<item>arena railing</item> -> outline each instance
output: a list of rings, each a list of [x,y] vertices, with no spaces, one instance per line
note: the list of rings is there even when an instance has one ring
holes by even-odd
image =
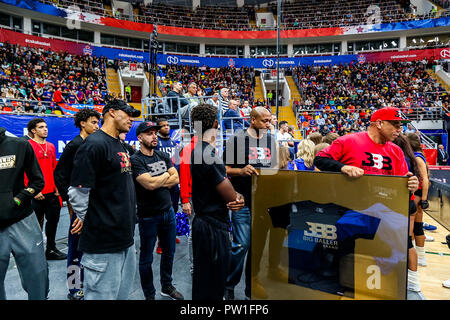
[[[73,117],[70,115],[66,115],[62,111],[60,115],[55,108],[59,106],[53,102],[49,101],[41,101],[24,99],[0,98],[0,107],[6,107],[11,109],[11,111],[7,110],[0,110],[0,113],[22,114],[33,115],[46,115],[62,117]],[[32,113],[28,112],[25,112],[25,103],[29,103],[34,110],[38,110],[39,103],[46,108],[40,112],[36,111]],[[46,110],[52,110],[58,113],[46,113]],[[83,105],[87,107],[91,107],[94,105],[82,104],[76,104],[79,105]],[[17,110],[20,106],[24,110],[22,111]]]

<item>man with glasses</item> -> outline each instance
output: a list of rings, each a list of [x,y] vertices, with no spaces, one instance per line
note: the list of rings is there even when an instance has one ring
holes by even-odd
[[[409,191],[413,193],[418,189],[419,183],[418,178],[408,171],[408,169],[403,152],[398,146],[392,143],[402,132],[402,122],[410,122],[401,118],[399,109],[390,107],[386,107],[375,111],[370,120],[370,125],[367,132],[360,132],[344,136],[337,139],[328,147],[318,153],[313,164],[322,171],[326,171],[341,172],[352,178],[358,178],[366,174],[407,176],[409,177],[407,186]],[[413,246],[411,236],[408,240],[409,257],[408,261],[408,292],[407,299],[418,300],[424,300],[425,298],[421,292],[417,269],[417,254]]]

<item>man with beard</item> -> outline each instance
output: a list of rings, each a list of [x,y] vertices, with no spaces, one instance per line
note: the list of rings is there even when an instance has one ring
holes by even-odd
[[[134,117],[140,116],[140,111],[135,109],[122,100],[114,100],[105,105],[103,111],[104,123],[101,129],[87,137],[79,149],[75,157],[71,180],[71,185],[68,192],[70,202],[77,217],[72,225],[72,233],[81,233],[78,249],[83,253],[81,264],[84,268],[84,294],[86,300],[126,300],[130,292],[134,277],[136,265],[136,256],[134,244],[134,232],[136,220],[136,197],[132,174],[130,158],[119,139],[119,134],[130,130]]]
[[[184,300],[183,296],[172,284],[172,270],[175,250],[176,236],[176,219],[174,210],[171,204],[171,197],[169,189],[179,183],[178,171],[173,167],[171,159],[163,152],[156,149],[158,145],[157,131],[160,127],[157,123],[147,121],[140,124],[135,131],[141,146],[140,150],[131,157],[132,166],[137,198],[140,237],[141,241],[141,250],[139,260],[139,269],[142,287],[146,300],[155,300],[155,290],[153,283],[152,263],[153,259],[153,251],[158,235],[162,249],[160,264],[161,295],[170,297],[175,300]]]
[[[74,117],[75,127],[80,128],[80,134],[67,144],[59,160],[54,172],[55,183],[63,201],[66,201],[70,218],[70,226],[74,223],[76,217],[73,213],[72,207],[69,200],[68,194],[75,155],[81,145],[87,137],[99,129],[100,114],[96,111],[88,108],[84,108],[77,112]],[[80,262],[83,254],[78,250],[79,235],[71,233],[69,229],[68,238],[67,271],[67,275],[69,291],[68,298],[71,300],[82,300],[84,296],[82,289],[83,269],[80,268]]]

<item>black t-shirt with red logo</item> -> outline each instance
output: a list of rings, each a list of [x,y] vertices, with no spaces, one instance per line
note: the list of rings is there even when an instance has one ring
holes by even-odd
[[[225,165],[235,168],[242,168],[250,164],[255,168],[275,168],[277,163],[277,151],[275,138],[271,135],[264,134],[261,139],[256,139],[250,136],[247,131],[240,131],[228,139],[223,155]],[[231,181],[235,190],[244,196],[246,206],[251,208],[251,177],[231,176]]]
[[[145,189],[140,183],[135,180],[136,193],[137,197],[137,210],[138,216],[144,218],[162,214],[168,211],[172,205],[170,192],[168,187],[162,187],[152,190]],[[171,159],[162,151],[154,150],[153,156],[148,156],[139,151],[132,156],[131,159],[134,179],[143,174],[148,174],[152,177],[160,176],[173,167]]]
[[[122,251],[134,244],[134,232],[136,220],[136,195],[129,154],[120,141],[101,130],[99,130],[86,138],[79,148],[75,156],[73,169],[71,177],[71,187],[90,188],[89,203],[80,238],[79,247],[80,251],[90,253],[113,253]]]

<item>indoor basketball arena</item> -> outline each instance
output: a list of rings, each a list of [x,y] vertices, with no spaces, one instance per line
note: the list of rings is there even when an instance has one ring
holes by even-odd
[[[326,300],[450,300],[450,169],[449,150],[450,110],[450,2],[446,0],[110,0],[0,0],[0,300],[176,300],[164,307],[180,316],[268,315],[273,301]]]

